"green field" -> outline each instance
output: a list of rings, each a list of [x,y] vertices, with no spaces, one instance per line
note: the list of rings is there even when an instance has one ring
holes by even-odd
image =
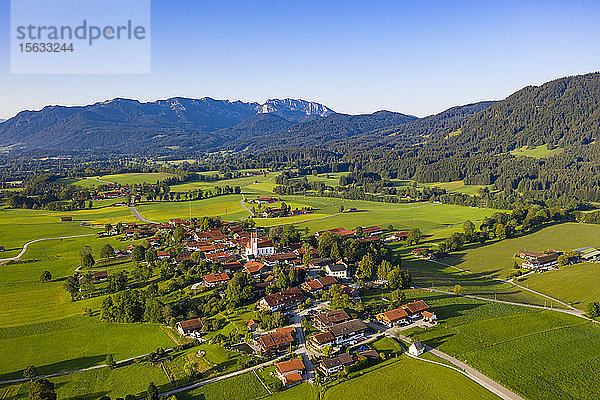
[[[534,147],[530,147],[526,146],[518,149],[513,150],[509,153],[515,156],[522,156],[534,158],[544,158],[551,157],[562,152],[564,150],[561,148],[557,148],[550,151],[545,144],[538,146]]]
[[[250,372],[203,386],[190,392],[186,392],[178,398],[186,400],[251,400],[268,395],[269,393],[255,374]]]
[[[504,278],[513,270],[514,254],[520,249],[526,249],[534,251],[542,251],[550,248],[561,251],[588,246],[600,247],[600,225],[567,223],[548,227],[534,233],[519,237],[505,240],[466,250],[454,254],[449,258],[444,260],[445,263],[451,264],[470,271]]]
[[[471,195],[475,195],[479,193],[480,190],[487,187],[491,189],[491,185],[469,185],[465,184],[463,180],[457,181],[443,182],[429,183],[425,183],[419,184],[419,187],[437,187],[445,189],[448,193],[459,193]]]
[[[334,386],[326,391],[324,396],[324,400],[359,399],[380,399],[384,400],[403,399],[437,399],[442,400],[499,399],[495,395],[463,375],[448,368],[413,359],[403,355],[400,360],[388,366],[377,369],[359,377],[346,381]]]
[[[595,398],[600,391],[600,380],[595,372],[600,366],[600,358],[596,349],[600,346],[600,326],[576,317],[554,311],[545,311],[432,293],[415,292],[410,297],[424,298],[435,311],[441,322],[436,326],[426,330],[415,328],[409,332],[430,345],[467,363],[489,377],[531,400],[586,399]]]
[[[103,175],[81,178],[77,180],[73,180],[71,183],[78,186],[87,187],[100,186],[108,183],[112,183],[124,185],[140,184],[145,183],[155,183],[160,180],[175,176],[174,174],[159,172],[161,173],[127,173],[119,174]]]
[[[238,194],[224,195],[206,199],[190,201],[170,202],[140,202],[136,206],[141,215],[146,219],[159,222],[165,222],[172,218],[190,218],[190,208],[192,217],[213,216],[220,216],[225,220],[230,220],[241,219],[250,215],[241,205],[242,196]]]
[[[571,302],[576,308],[583,309],[588,302],[596,301],[600,301],[600,263],[583,263],[563,267],[558,270],[546,272],[539,274],[531,274],[519,280],[518,284],[554,297],[566,302]]]

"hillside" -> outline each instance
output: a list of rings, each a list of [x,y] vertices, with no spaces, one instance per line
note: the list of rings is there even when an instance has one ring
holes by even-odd
[[[300,100],[270,100],[264,104],[212,99],[207,97],[202,99],[174,98],[145,103],[134,100],[117,98],[109,101],[79,107],[48,106],[39,111],[23,111],[0,126],[0,146],[14,146],[19,149],[35,149],[73,151],[139,151],[152,152],[168,147],[179,147],[201,150],[214,149],[244,132],[269,132],[268,126],[273,130],[286,129],[290,124],[330,115],[333,111],[319,104]],[[249,121],[252,117],[264,115],[274,116],[274,118],[264,117]],[[246,126],[236,126],[248,119]],[[276,121],[269,124],[268,120]]]

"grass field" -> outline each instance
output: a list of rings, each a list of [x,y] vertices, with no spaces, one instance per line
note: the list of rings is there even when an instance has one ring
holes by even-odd
[[[269,394],[269,393],[254,373],[250,372],[203,386],[190,392],[185,392],[177,398],[185,400],[252,400]]]
[[[490,188],[492,185],[466,185],[463,180],[458,181],[443,182],[429,183],[425,183],[419,184],[419,187],[437,187],[445,189],[448,193],[461,193],[465,194],[472,195],[478,194],[479,190],[486,187]]]
[[[577,308],[584,309],[586,303],[594,301],[600,301],[600,263],[582,263],[563,267],[558,270],[546,272],[539,274],[531,274],[518,281],[519,284],[529,288],[552,296],[566,302],[570,302]]]
[[[240,219],[250,215],[241,205],[242,196],[238,194],[232,194],[205,199],[192,201],[168,202],[139,202],[136,207],[143,217],[149,220],[164,222],[172,218],[190,218],[190,207],[191,209],[191,215],[196,217],[209,216],[220,216],[225,220],[231,220]]]
[[[158,181],[175,176],[172,174],[159,172],[161,173],[129,173],[105,175],[95,176],[83,178],[69,182],[75,185],[85,187],[89,187],[105,185],[107,183],[114,183],[123,185],[127,185],[147,183],[155,183]]]
[[[505,240],[459,252],[443,262],[458,266],[469,271],[501,277],[505,277],[513,270],[514,254],[520,249],[526,249],[534,251],[542,251],[550,248],[563,251],[588,246],[600,247],[600,225],[568,223],[548,227],[534,233],[519,237]]]
[[[445,400],[498,399],[498,397],[456,371],[440,366],[413,359],[403,354],[400,360],[388,366],[370,372],[354,379],[346,381],[334,386],[326,391],[324,396],[324,400],[355,399],[379,399],[383,400],[404,399],[433,399]]]
[[[531,147],[531,148],[526,146],[518,149],[512,150],[510,153],[515,156],[524,156],[534,158],[544,158],[551,157],[562,152],[564,150],[561,148],[557,148],[553,150],[549,150],[546,145],[539,145],[541,146]]]
[[[543,311],[446,295],[420,292],[411,292],[410,297],[424,298],[435,311],[441,322],[436,326],[426,330],[415,328],[409,332],[434,347],[466,362],[486,375],[531,400],[594,399],[600,391],[600,380],[593,371],[600,367],[600,358],[596,350],[600,344],[600,326],[572,316],[552,311]]]

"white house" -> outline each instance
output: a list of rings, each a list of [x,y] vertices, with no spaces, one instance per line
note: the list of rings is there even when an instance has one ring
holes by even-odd
[[[348,267],[344,262],[340,261],[336,262],[338,263],[333,264],[329,264],[325,265],[325,271],[328,276],[331,276],[340,279],[347,279],[349,278]]]
[[[417,356],[421,355],[425,351],[425,347],[422,342],[418,341],[416,341],[410,345],[409,349],[409,353],[415,356]]]

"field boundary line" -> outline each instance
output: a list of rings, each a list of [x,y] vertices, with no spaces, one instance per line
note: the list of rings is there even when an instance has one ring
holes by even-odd
[[[263,381],[260,377],[256,371],[256,369],[252,371],[254,372],[254,373],[257,378],[261,383],[265,389],[266,389],[269,394],[269,395],[273,393],[272,392]]]

